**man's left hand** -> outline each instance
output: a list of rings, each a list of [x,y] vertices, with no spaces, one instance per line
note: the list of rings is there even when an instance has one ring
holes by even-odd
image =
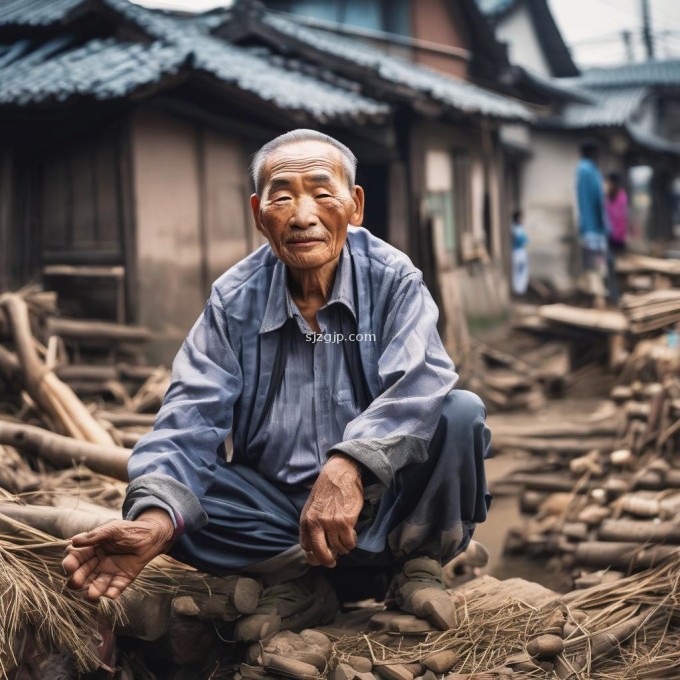
[[[364,497],[359,464],[350,458],[340,454],[336,454],[331,456],[323,468],[312,489],[301,515],[300,526],[300,544],[306,553],[307,560],[311,566],[323,565],[331,568],[335,566],[337,554],[346,554],[356,547],[357,537],[354,528],[364,503]]]

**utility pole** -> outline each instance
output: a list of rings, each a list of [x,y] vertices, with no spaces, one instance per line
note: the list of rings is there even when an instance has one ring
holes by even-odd
[[[647,58],[652,60],[654,57],[654,47],[651,28],[649,0],[641,0],[641,7],[643,26],[643,36],[646,50]]]
[[[629,63],[633,63],[635,59],[634,58],[634,53],[632,39],[632,32],[629,30],[622,30],[622,36],[625,48],[626,58]]]

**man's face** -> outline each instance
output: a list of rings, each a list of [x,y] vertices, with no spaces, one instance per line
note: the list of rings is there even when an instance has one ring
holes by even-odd
[[[322,142],[308,141],[289,144],[278,149],[269,157],[264,168],[261,196],[251,195],[251,205],[258,230],[265,235],[278,258],[293,269],[311,269],[320,268],[338,257],[345,242],[348,223],[357,226],[362,223],[364,199],[362,187],[349,188],[343,166],[341,152],[334,147]]]

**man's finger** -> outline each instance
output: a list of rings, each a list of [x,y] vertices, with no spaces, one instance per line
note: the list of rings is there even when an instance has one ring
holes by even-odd
[[[343,542],[340,538],[340,531],[336,529],[329,529],[325,533],[326,540],[328,545],[332,551],[337,554],[347,554],[349,551],[345,546]]]
[[[99,558],[95,555],[88,560],[82,563],[71,575],[68,581],[69,587],[77,589],[82,588],[91,574],[94,572],[99,562]]]
[[[97,544],[111,540],[112,536],[112,532],[110,526],[104,525],[90,531],[77,534],[72,537],[71,541],[73,546],[78,548],[83,547],[96,546]]]
[[[68,554],[64,558],[62,561],[62,566],[66,574],[71,574],[77,570],[82,565],[94,556],[94,548],[80,549],[76,550],[69,548]]]
[[[338,541],[342,546],[345,553],[352,551],[357,546],[357,535],[355,529],[348,523],[344,523],[338,531],[337,535]]]
[[[102,573],[97,576],[89,585],[86,592],[86,597],[90,600],[98,600],[108,589],[111,583],[112,578],[111,574]]]
[[[335,566],[336,561],[327,544],[325,533],[318,525],[310,531],[311,551],[314,557],[319,561],[321,565],[331,568]]]
[[[313,567],[320,566],[321,564],[317,558],[315,557],[313,552],[309,551],[305,551],[305,557],[308,564]]]
[[[104,596],[110,599],[114,600],[118,598],[126,588],[130,585],[131,581],[121,577],[114,577],[111,582],[111,584],[104,594]]]

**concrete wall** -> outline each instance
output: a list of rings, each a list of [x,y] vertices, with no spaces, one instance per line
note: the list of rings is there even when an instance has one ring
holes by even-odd
[[[471,49],[463,14],[457,7],[449,8],[456,3],[448,3],[443,0],[418,0],[411,3],[411,21],[413,37],[447,46]],[[463,60],[444,55],[439,55],[416,50],[414,54],[415,60],[430,67],[463,79],[467,78],[467,62]]]
[[[149,352],[154,360],[168,362],[172,360],[186,334],[204,307],[212,280],[247,253],[250,244],[246,236],[247,212],[247,170],[238,142],[225,136],[201,129],[195,124],[154,111],[140,110],[132,119],[132,148],[135,209],[139,322],[149,327],[154,334],[154,342]]]
[[[575,215],[575,172],[579,157],[579,140],[564,133],[556,133],[532,131],[531,136],[532,157],[523,165],[521,181],[521,207],[523,211],[526,230],[530,241],[528,246],[531,276],[548,281],[559,290],[568,291],[572,285],[572,261],[576,236]]]
[[[517,7],[506,16],[496,28],[496,35],[499,41],[509,43],[509,54],[511,62],[524,67],[537,74],[547,76],[551,75],[550,68],[536,35],[532,20],[524,2],[520,2]]]

